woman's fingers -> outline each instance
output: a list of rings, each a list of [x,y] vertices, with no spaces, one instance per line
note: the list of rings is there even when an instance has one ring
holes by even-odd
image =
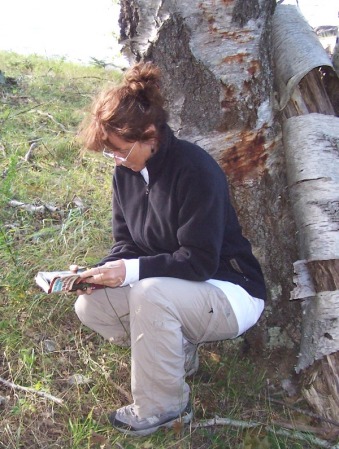
[[[72,272],[77,273],[78,269],[78,265],[73,264],[69,266],[69,270]]]
[[[119,260],[120,261],[110,262],[102,266],[95,267],[85,271],[80,274],[81,279],[86,279],[86,282],[91,283],[105,285],[111,287],[115,287],[120,286],[123,282],[125,278],[125,265],[123,261]]]

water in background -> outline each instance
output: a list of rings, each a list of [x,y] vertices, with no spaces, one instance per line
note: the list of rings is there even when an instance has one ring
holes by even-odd
[[[330,55],[333,54],[334,47],[336,43],[336,39],[338,35],[339,17],[339,0],[284,0],[282,4],[291,4],[297,6],[308,22],[317,32],[319,39],[323,46]],[[320,26],[323,30],[317,30]]]
[[[63,57],[68,60],[83,63],[91,62],[93,57],[108,63],[119,59],[120,46],[117,41],[119,33],[118,25],[119,9],[118,3],[111,0],[8,0],[2,2],[0,20],[0,50],[14,51],[21,54],[36,54],[48,57]]]
[[[35,53],[47,57],[62,57],[77,62],[86,63],[91,62],[93,58],[110,63],[114,62],[119,65],[126,66],[124,58],[119,57],[120,49],[117,39],[119,32],[118,24],[119,10],[118,2],[113,0],[6,0],[1,4],[0,25],[0,50],[11,50],[23,54]],[[338,25],[339,0],[284,0],[283,4],[298,4],[301,11],[312,27],[323,25]]]
[[[324,26],[329,25],[338,26],[339,0],[298,0],[298,5],[301,11],[305,17],[312,27]],[[289,2],[292,3],[297,3],[295,2]]]

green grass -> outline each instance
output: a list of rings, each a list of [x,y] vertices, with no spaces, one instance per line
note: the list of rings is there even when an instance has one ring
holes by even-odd
[[[217,426],[160,431],[148,437],[137,439],[122,436],[111,428],[107,420],[107,412],[127,403],[129,392],[130,350],[114,347],[87,329],[81,326],[73,310],[74,295],[45,296],[34,283],[34,276],[41,270],[67,269],[72,262],[88,266],[106,254],[111,245],[111,181],[112,165],[99,156],[81,155],[76,138],[77,127],[93,95],[103,86],[118,79],[120,74],[97,67],[84,67],[60,61],[48,60],[34,56],[26,57],[4,52],[0,54],[0,69],[8,82],[0,85],[0,273],[0,374],[4,379],[63,400],[61,405],[37,394],[9,388],[0,383],[0,448],[15,449],[58,449],[114,448],[133,449],[202,449],[206,448],[273,449],[314,449],[318,446],[264,430],[266,426],[283,419],[291,423],[298,418],[287,408],[274,408],[268,399],[267,385],[269,362],[265,367],[238,355],[238,345],[226,343],[210,344],[201,348],[201,361],[198,375],[189,380],[195,412],[195,423],[218,415],[236,420],[261,422],[262,426],[248,430],[231,426]],[[9,204],[13,200],[44,209],[33,212]],[[76,376],[87,379],[86,383],[70,382]],[[34,147],[27,158],[34,141]]]

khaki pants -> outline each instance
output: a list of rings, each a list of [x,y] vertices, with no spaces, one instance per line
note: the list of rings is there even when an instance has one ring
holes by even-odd
[[[183,338],[194,344],[205,342],[234,338],[238,332],[237,320],[226,296],[219,288],[205,282],[195,282],[172,278],[149,278],[136,282],[133,287],[109,288],[95,291],[90,295],[80,295],[75,304],[75,309],[79,318],[84,324],[115,344],[122,345],[131,344],[131,389],[137,414],[143,418],[170,411],[183,410],[189,399],[189,387],[185,381]]]

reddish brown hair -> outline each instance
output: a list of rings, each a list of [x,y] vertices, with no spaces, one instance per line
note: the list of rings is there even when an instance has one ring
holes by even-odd
[[[143,141],[159,136],[167,120],[167,114],[164,108],[164,99],[160,91],[159,86],[161,75],[160,69],[150,62],[136,64],[125,73],[122,83],[99,94],[92,104],[91,111],[80,127],[79,137],[85,148],[100,152],[105,145],[105,133],[113,133],[128,141]],[[155,130],[148,130],[149,126],[154,124]]]

